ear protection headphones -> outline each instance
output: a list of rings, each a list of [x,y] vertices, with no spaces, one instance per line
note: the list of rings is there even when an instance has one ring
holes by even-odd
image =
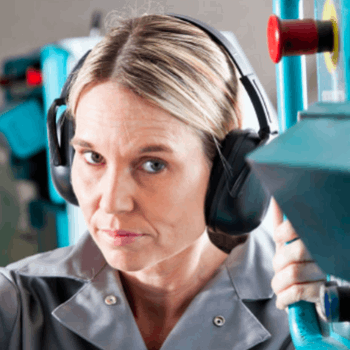
[[[260,128],[259,133],[249,130],[232,130],[221,143],[221,155],[217,154],[214,160],[205,203],[205,213],[206,223],[214,232],[222,232],[232,235],[240,235],[251,231],[260,225],[267,211],[271,196],[259,180],[251,170],[245,159],[246,155],[267,142],[271,136],[277,134],[277,127],[273,121],[274,111],[263,89],[243,51],[234,36],[231,42],[220,32],[204,23],[186,16],[170,15],[179,19],[189,22],[205,31],[214,41],[226,49],[241,77],[239,78],[248,94],[256,113]],[[55,100],[49,110],[47,120],[51,175],[56,189],[64,199],[74,205],[79,205],[71,184],[71,167],[75,150],[68,144],[74,134],[73,122],[63,114],[56,124],[56,115],[59,106],[65,105],[69,92],[69,87],[75,73],[80,69],[90,51],[89,51],[79,61],[69,76],[62,90],[61,97]]]

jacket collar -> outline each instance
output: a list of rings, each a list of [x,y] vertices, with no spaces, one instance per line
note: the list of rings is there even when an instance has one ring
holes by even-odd
[[[162,346],[162,350],[169,350],[177,348],[208,348],[209,343],[213,347],[237,350],[248,349],[270,338],[270,333],[243,302],[271,298],[273,293],[270,283],[273,273],[271,258],[274,248],[272,239],[258,229],[251,233],[247,241],[233,250],[212,280],[195,297],[182,317]],[[42,254],[35,259],[31,258],[16,264],[17,273],[25,275],[68,277],[87,282],[72,298],[57,307],[52,314],[60,323],[80,336],[102,349],[109,349],[112,343],[114,348],[147,350],[123,290],[119,275],[106,262],[102,254],[87,232],[75,246],[60,249]],[[227,323],[222,327],[213,326],[213,319],[217,316],[224,316]],[[105,298],[111,295],[115,296],[117,301],[114,305],[106,305]]]
[[[232,283],[240,299],[245,300],[251,300],[270,299],[274,294],[270,282],[274,274],[273,270],[271,257],[274,255],[275,246],[269,233],[261,226],[250,233],[246,242],[234,248],[228,256],[224,264],[226,267],[231,278]],[[74,246],[67,247],[44,253],[22,260],[7,267],[16,269],[18,274],[54,277],[61,277],[72,278],[84,281],[91,281],[107,264],[101,252],[87,231]]]
[[[235,274],[244,272],[242,264],[250,269],[249,273],[259,273],[259,269],[253,268],[260,260],[254,262],[253,255],[258,254],[257,247],[250,248],[260,243],[252,235],[252,240],[248,239],[235,253],[231,253],[212,280],[200,291],[192,301],[179,321],[171,332],[162,346],[161,350],[201,348],[215,348],[235,350],[244,350],[249,349],[271,337],[270,333],[242,301],[241,296],[260,299],[270,295],[270,290],[260,280],[266,276],[266,270],[254,285],[254,289],[262,285],[264,290],[253,295],[245,293],[251,280]],[[109,349],[112,343],[114,348],[137,350],[147,350],[127,300],[118,274],[107,264],[97,275],[69,300],[55,309],[52,314],[59,322],[72,331],[102,349]],[[216,327],[213,322],[216,316],[223,316],[226,321],[223,327]],[[112,295],[116,298],[116,303],[112,305],[106,304],[105,298]],[[235,263],[235,254],[249,262],[243,260],[241,264]],[[255,259],[259,258],[255,255]]]
[[[272,262],[272,258],[275,252],[275,245],[269,233],[261,226],[249,234],[247,241],[233,249],[225,263],[233,285],[240,299],[249,301],[265,299],[271,299],[274,294],[271,285],[271,281],[274,275]]]
[[[57,249],[47,252],[35,255],[12,264],[8,265],[8,269],[15,270],[19,275],[50,277],[64,277],[83,281],[91,281],[100,271],[107,264],[101,252],[87,231],[79,240],[76,245]]]

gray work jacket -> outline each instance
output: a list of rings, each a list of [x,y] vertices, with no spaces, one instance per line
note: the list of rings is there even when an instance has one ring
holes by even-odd
[[[0,269],[0,348],[13,350],[100,349],[147,350],[123,290],[118,272],[109,266],[88,233],[86,233],[75,246],[62,248],[30,257]],[[287,312],[275,308],[275,296],[269,284],[273,276],[272,261],[275,246],[269,234],[261,227],[251,233],[247,241],[243,244],[234,248],[216,274],[196,296],[188,307],[163,344],[160,350],[244,350],[248,349],[261,350],[294,350],[289,334]]]

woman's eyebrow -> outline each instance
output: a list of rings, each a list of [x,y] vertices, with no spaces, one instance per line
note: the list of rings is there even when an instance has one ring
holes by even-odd
[[[173,153],[173,150],[169,147],[165,145],[157,144],[152,144],[143,147],[139,149],[139,153],[164,152],[171,153]],[[74,144],[79,146],[93,149],[94,147],[92,144],[84,140],[74,137],[70,142],[71,145],[75,145]]]
[[[148,145],[139,149],[139,153],[143,153],[158,152],[162,152],[173,153],[173,150],[167,146],[163,145],[155,144],[151,144],[153,145]]]
[[[75,144],[82,147],[93,148],[94,148],[92,144],[88,142],[81,139],[77,138],[74,137],[70,142],[71,145],[74,145]]]

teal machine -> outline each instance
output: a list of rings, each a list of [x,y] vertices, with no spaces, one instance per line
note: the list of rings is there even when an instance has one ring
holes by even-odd
[[[47,157],[46,117],[47,111],[53,100],[59,96],[64,83],[68,75],[75,64],[83,54],[97,44],[102,39],[99,35],[100,29],[101,14],[97,12],[93,14],[90,32],[90,36],[64,39],[44,46],[26,55],[10,58],[3,62],[2,73],[0,80],[0,87],[4,92],[4,105],[0,111],[0,133],[5,139],[10,151],[10,166],[15,179],[23,179],[31,181],[39,191],[39,197],[29,203],[29,211],[30,223],[38,232],[38,251],[45,251],[74,244],[86,228],[80,209],[67,204],[60,196],[54,187],[51,179]],[[48,214],[55,216],[56,230],[48,235],[45,231],[46,218]]]
[[[297,350],[326,349],[350,349],[350,260],[349,256],[350,240],[350,58],[350,0],[315,0],[315,19],[303,19],[303,2],[299,0],[274,0],[273,7],[274,15],[270,17],[268,25],[268,40],[270,55],[276,66],[279,123],[281,135],[268,145],[250,154],[248,159],[253,169],[270,191],[319,266],[327,274],[327,281],[319,293],[323,316],[317,313],[313,303],[299,302],[289,307],[289,323],[293,342]],[[305,59],[304,54],[316,54],[318,78],[318,102],[308,107],[307,102]]]

